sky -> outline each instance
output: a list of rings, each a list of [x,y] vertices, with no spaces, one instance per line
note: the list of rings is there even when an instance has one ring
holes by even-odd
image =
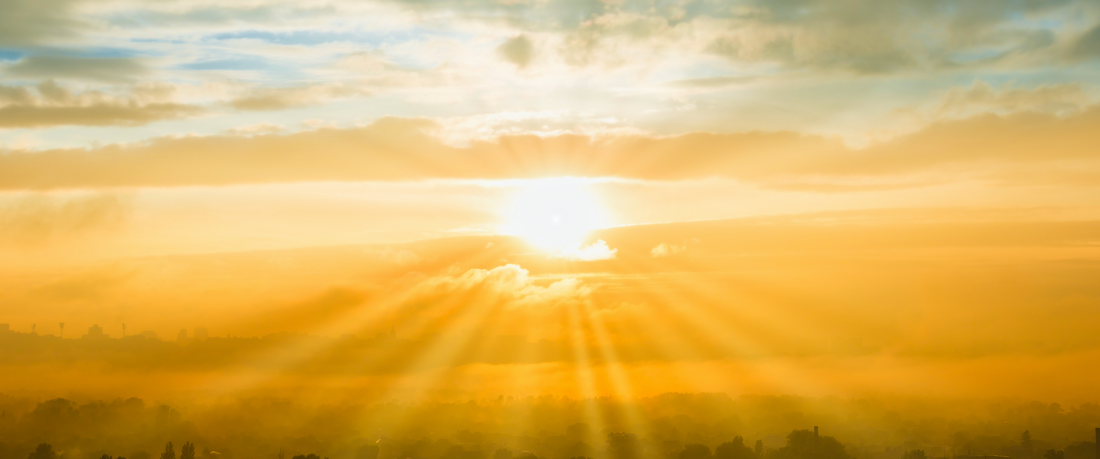
[[[396,334],[401,364],[359,362],[331,341],[282,341],[232,363],[168,371],[149,361],[52,360],[0,362],[25,371],[1,383],[0,390],[70,391],[69,381],[46,375],[81,374],[93,392],[219,390],[307,385],[411,394],[440,392],[635,396],[675,391],[817,395],[1011,396],[1078,402],[1095,400],[1100,289],[1100,3],[1088,0],[685,0],[368,0],[362,1],[4,0],[0,6],[0,317],[13,331],[74,340],[98,324],[114,339],[147,331],[169,342],[202,326],[214,337],[288,335],[329,339]],[[507,342],[530,353],[500,357]],[[181,381],[152,388],[149,380]]]

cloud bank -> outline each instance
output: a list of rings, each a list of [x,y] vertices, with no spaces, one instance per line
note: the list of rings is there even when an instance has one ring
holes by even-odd
[[[964,119],[940,121],[913,134],[858,149],[846,146],[838,139],[790,132],[696,133],[665,137],[634,135],[599,137],[571,134],[549,136],[505,135],[491,141],[475,141],[465,148],[448,145],[434,134],[441,126],[427,119],[384,118],[361,128],[319,130],[280,135],[161,138],[135,145],[112,145],[91,149],[63,149],[29,152],[8,152],[0,157],[0,189],[34,189],[211,185],[316,181],[391,181],[437,179],[505,179],[562,176],[615,177],[649,180],[686,180],[719,177],[759,183],[768,186],[858,185],[860,180],[897,180],[921,175],[937,179],[966,177],[1017,183],[1069,181],[1085,185],[1097,183],[1100,166],[1096,145],[1100,142],[1100,107],[1094,106],[1071,116],[1026,112],[1007,115],[983,114]]]

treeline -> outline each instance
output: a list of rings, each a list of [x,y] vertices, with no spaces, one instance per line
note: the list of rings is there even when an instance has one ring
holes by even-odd
[[[574,455],[567,459],[595,459],[591,456],[609,459],[641,459],[645,458],[676,459],[852,459],[843,445],[833,437],[825,436],[820,437],[808,430],[795,430],[788,435],[784,446],[777,448],[766,448],[761,440],[757,440],[754,448],[749,448],[740,435],[730,441],[719,444],[712,452],[708,446],[701,444],[688,444],[681,448],[662,451],[648,451],[634,434],[623,432],[607,433],[605,448],[596,451],[582,441],[569,445]],[[407,443],[393,442],[386,438],[381,438],[375,442],[362,445],[355,452],[353,459],[377,459],[381,456],[412,459],[544,459],[530,451],[514,451],[508,448],[498,448],[490,455],[476,445],[449,445],[434,453],[431,446],[424,448],[422,442]],[[50,443],[41,443],[29,454],[27,459],[72,459],[64,454],[58,454]],[[196,459],[195,446],[188,442],[182,446],[179,459]],[[177,459],[173,444],[169,441],[158,459]],[[221,459],[221,453],[204,448],[201,459]],[[923,451],[907,452],[903,459],[924,459]],[[323,459],[316,453],[294,455],[291,459]],[[131,459],[152,459],[146,451],[131,452]],[[282,450],[271,455],[271,459],[286,459],[286,454]],[[99,459],[128,459],[122,456],[115,457],[104,452]]]
[[[1091,440],[1094,426],[1100,425],[1100,406],[1087,404],[1069,408],[1036,402],[821,399],[765,396],[732,398],[723,394],[667,394],[628,402],[609,398],[579,400],[548,396],[417,403],[335,401],[308,404],[296,399],[264,397],[231,398],[162,405],[133,398],[78,403],[64,398],[43,401],[0,395],[0,459],[157,459],[221,459],[854,459],[927,459],[938,457],[1001,455],[1024,459],[1092,459],[1096,447]],[[185,446],[176,452],[170,442],[181,442]],[[808,429],[821,426],[820,436]]]
[[[28,459],[65,459],[65,454],[59,454],[54,450],[52,445],[47,443],[42,443],[37,446],[34,451],[28,455]],[[186,443],[182,446],[179,459],[195,459],[195,446],[191,443]],[[160,455],[160,459],[176,459],[176,454],[172,442],[168,442],[164,451]],[[137,451],[130,456],[134,459],[150,459],[151,457],[149,453],[142,451]],[[202,458],[207,459],[216,459],[220,454],[216,452],[212,452],[208,449],[204,449]],[[127,459],[122,456],[114,457],[106,453],[100,456],[100,459]]]

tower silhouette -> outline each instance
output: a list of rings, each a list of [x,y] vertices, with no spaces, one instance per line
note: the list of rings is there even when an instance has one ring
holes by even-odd
[[[819,435],[818,426],[815,425],[813,431],[814,435],[813,440],[813,454],[816,458],[819,454]]]

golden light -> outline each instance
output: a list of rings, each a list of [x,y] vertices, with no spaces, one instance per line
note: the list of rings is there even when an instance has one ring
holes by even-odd
[[[549,251],[558,251],[578,248],[587,234],[593,230],[607,225],[606,212],[601,207],[585,181],[577,179],[563,178],[530,181],[518,192],[507,215],[507,221],[504,229],[506,233],[521,236],[539,248]]]

